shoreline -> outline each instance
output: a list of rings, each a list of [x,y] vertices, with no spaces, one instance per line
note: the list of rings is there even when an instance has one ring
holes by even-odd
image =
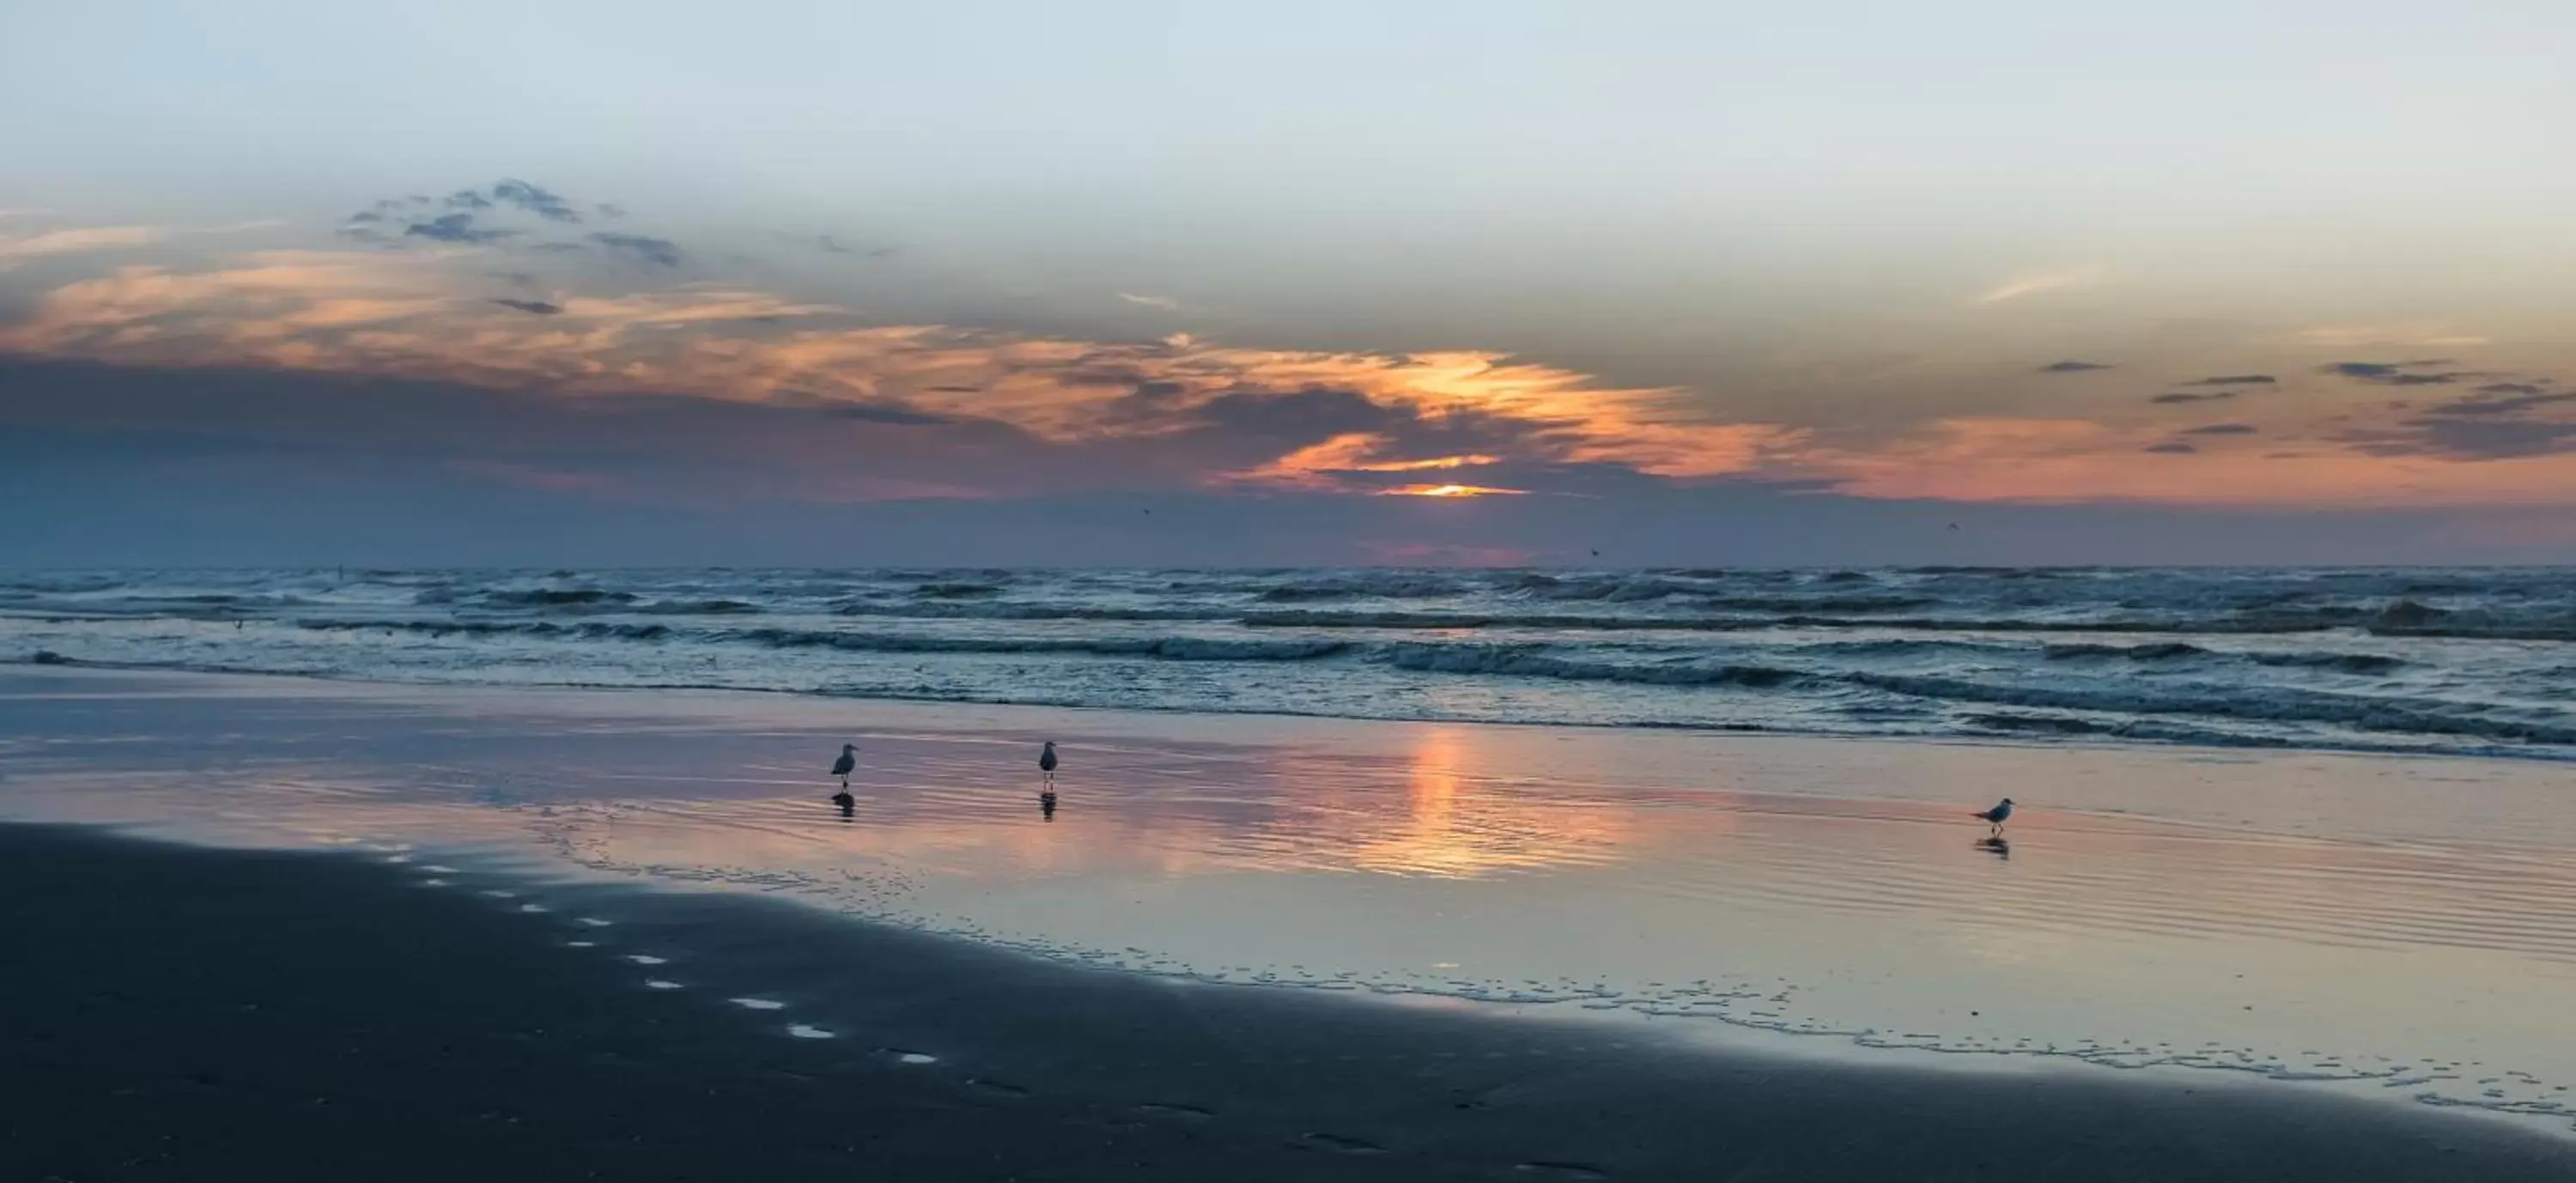
[[[2193,740],[2132,739],[2100,733],[2067,733],[2046,740],[2030,735],[1904,734],[1785,729],[1752,724],[1738,726],[1551,720],[1496,720],[1432,716],[1350,715],[1270,709],[1235,710],[878,694],[839,694],[820,691],[691,683],[483,682],[428,679],[405,680],[318,672],[69,659],[41,661],[31,657],[0,657],[0,673],[91,671],[106,674],[264,680],[427,691],[651,695],[706,695],[868,707],[985,709],[1068,713],[1076,716],[1305,722],[1330,725],[1441,726],[1738,740],[1899,745],[2021,751],[2257,758],[2265,756],[2484,762],[2489,761],[2557,767],[2576,766],[2576,754],[2555,754],[2505,745],[2470,749],[2435,746],[2227,743]]]
[[[460,873],[442,890],[419,886],[420,868],[321,854],[211,851],[57,827],[0,825],[0,907],[35,955],[15,974],[25,999],[0,1018],[35,1055],[8,1067],[0,1157],[31,1177],[194,1178],[232,1170],[273,1178],[443,1178],[505,1160],[531,1175],[580,1168],[622,1178],[816,1177],[870,1167],[910,1178],[1366,1178],[2235,1179],[2562,1178],[2576,1170],[2576,1145],[2484,1122],[2232,1081],[2195,1086],[2054,1070],[1987,1076],[1647,1047],[1587,1029],[1385,1007],[1283,991],[1231,991],[1058,964],[756,899],[564,885],[493,898]],[[796,1038],[790,1022],[834,1037]]]

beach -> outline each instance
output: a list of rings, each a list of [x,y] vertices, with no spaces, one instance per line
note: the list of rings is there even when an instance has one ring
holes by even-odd
[[[537,1174],[619,1178],[808,1177],[867,1164],[898,1177],[1879,1178],[2576,1178],[2562,1021],[2576,935],[2558,913],[2573,836],[2555,766],[2529,761],[1821,739],[832,701],[787,695],[441,687],[19,665],[0,673],[0,800],[12,942],[27,953],[9,1088],[10,1176],[78,1178],[445,1176],[503,1159]],[[861,746],[852,817],[832,809],[822,769],[844,740]],[[1050,820],[1035,803],[1037,740],[1063,744],[1062,809]],[[2026,803],[1998,852],[1967,813],[2006,793]]]
[[[14,958],[10,1034],[0,1166],[29,1179],[845,1178],[855,1170],[940,1179],[1289,1178],[2197,1179],[2567,1178],[2576,1148],[2535,1136],[2232,1083],[2185,1087],[2049,1074],[1994,1078],[1679,1052],[1574,1029],[1369,1007],[1292,992],[1211,987],[1066,967],[753,901],[601,889],[542,894],[610,926],[522,914],[463,893],[427,891],[349,857],[194,851],[54,830],[0,827],[0,894],[25,956]]]

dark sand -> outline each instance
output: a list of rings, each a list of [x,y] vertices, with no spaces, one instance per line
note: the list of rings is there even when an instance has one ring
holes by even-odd
[[[485,878],[428,890],[417,871],[339,856],[204,851],[50,828],[0,829],[0,1180],[945,1179],[1262,1179],[2179,1180],[2576,1179],[2576,1145],[2443,1113],[2361,1103],[2260,1082],[2187,1085],[2087,1069],[1983,1075],[1658,1051],[1637,1031],[1443,1014],[1288,991],[1202,986],[1075,968],[743,898],[551,887],[505,901],[474,894]],[[832,1029],[831,1041],[788,1038],[789,1021]],[[769,1013],[729,1004],[739,994],[786,1002]]]

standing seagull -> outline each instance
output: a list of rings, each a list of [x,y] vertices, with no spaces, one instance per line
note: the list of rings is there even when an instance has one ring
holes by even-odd
[[[1990,822],[1990,833],[1997,836],[2001,834],[2004,824],[2014,811],[2014,802],[2009,798],[2004,798],[1998,805],[1988,810],[1975,813],[1971,816]]]
[[[830,774],[840,778],[842,790],[846,793],[848,789],[848,780],[855,767],[855,744],[845,744],[841,753],[830,769]]]
[[[1038,762],[1046,785],[1051,789],[1054,781],[1054,774],[1060,764],[1054,741],[1045,741]]]

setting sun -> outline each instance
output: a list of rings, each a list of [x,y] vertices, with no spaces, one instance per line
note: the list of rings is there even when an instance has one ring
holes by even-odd
[[[1494,495],[1523,495],[1527,490],[1451,483],[1434,485],[1406,485],[1381,490],[1379,495],[1443,498],[1470,498]]]

